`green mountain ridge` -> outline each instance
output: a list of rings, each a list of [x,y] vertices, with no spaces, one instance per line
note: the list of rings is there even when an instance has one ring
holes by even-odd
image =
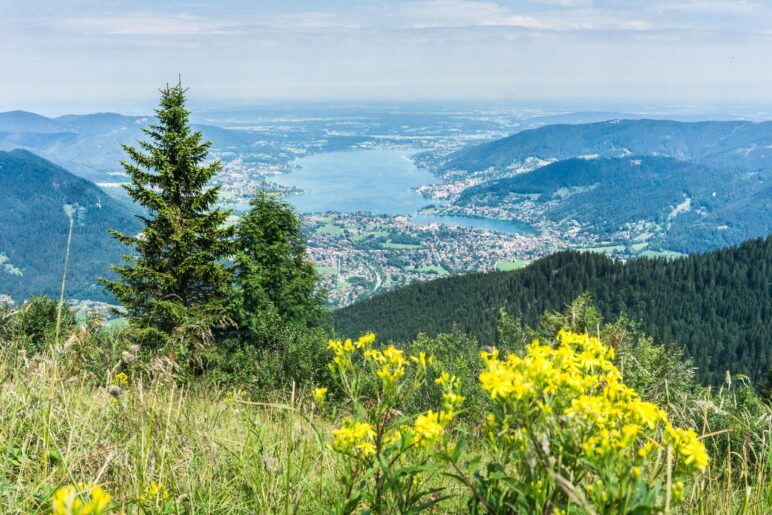
[[[704,251],[741,242],[747,239],[767,235],[772,228],[772,168],[751,172],[725,166],[714,166],[666,157],[646,156],[631,156],[622,158],[565,159],[524,174],[488,182],[465,190],[456,202],[462,206],[510,206],[515,210],[519,204],[530,210],[533,203],[540,216],[559,224],[567,220],[577,220],[586,231],[608,238],[639,222],[655,223],[659,229],[651,241],[669,249],[683,252]]]
[[[625,119],[583,124],[558,124],[522,131],[508,137],[462,149],[444,158],[436,166],[440,171],[460,170],[471,173],[492,167],[504,171],[521,164],[529,158],[545,160],[561,160],[595,154],[605,157],[622,157],[632,155],[653,155],[670,157],[681,160],[693,160],[715,165],[729,165],[750,169],[755,169],[770,164],[772,157],[772,122],[724,121],[682,122],[669,120]]]
[[[658,342],[683,345],[696,362],[700,379],[709,384],[723,380],[725,370],[747,374],[754,380],[761,380],[772,360],[772,238],[771,234],[765,238],[746,241],[741,245],[673,260],[640,258],[623,263],[598,254],[566,251],[543,258],[518,271],[480,273],[444,278],[416,284],[379,295],[334,312],[335,329],[343,335],[354,337],[367,331],[374,331],[381,341],[409,341],[421,332],[432,334],[457,330],[476,336],[482,345],[495,345],[496,325],[499,309],[503,307],[533,327],[546,310],[560,310],[580,294],[589,291],[605,319],[613,320],[624,312],[642,323],[642,328]]]
[[[121,144],[132,144],[143,136],[142,129],[155,119],[150,116],[129,116],[113,113],[99,113],[83,115],[68,115],[52,118],[23,111],[0,112],[0,150],[11,150],[19,148],[31,151],[67,169],[73,173],[95,182],[116,180],[108,175],[111,171],[120,171],[120,161],[125,158]],[[207,125],[194,125],[194,129],[202,131],[206,139],[212,140],[214,148],[221,150],[233,149],[251,145],[260,137],[248,131],[233,130]]]
[[[131,233],[138,231],[140,226],[131,208],[113,199],[95,185],[38,156],[24,150],[15,150],[10,152],[0,152],[0,254],[5,255],[5,264],[0,263],[0,293],[8,294],[16,300],[39,294],[58,296],[63,270],[69,222],[68,213],[73,217],[74,227],[66,294],[70,298],[111,301],[97,281],[98,276],[109,276],[108,263],[118,263],[125,250],[106,233],[109,228]]]

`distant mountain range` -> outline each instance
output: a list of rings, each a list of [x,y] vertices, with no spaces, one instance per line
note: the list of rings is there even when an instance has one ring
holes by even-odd
[[[110,300],[97,281],[97,277],[110,275],[108,263],[119,263],[125,249],[106,233],[108,229],[116,229],[129,234],[140,231],[140,225],[130,207],[110,197],[95,185],[38,156],[22,149],[9,152],[0,151],[0,293],[9,294],[18,301],[34,294],[58,295],[61,282],[68,234],[69,216],[75,221],[66,292],[69,298],[100,300]],[[38,121],[40,129],[52,128],[44,118]],[[32,119],[25,116],[25,123]]]
[[[443,170],[459,170],[473,173],[493,167],[502,171],[519,168],[528,160],[561,160],[584,156],[618,157],[648,155],[662,156],[714,165],[725,165],[752,170],[769,165],[772,159],[772,122],[757,123],[744,121],[680,122],[668,120],[612,120],[598,123],[550,125],[520,132],[505,138],[466,148],[449,155],[439,166]]]
[[[334,312],[335,328],[342,336],[353,337],[373,330],[381,341],[409,341],[419,333],[437,334],[456,330],[476,336],[482,345],[495,345],[498,310],[502,307],[534,328],[546,310],[561,310],[581,293],[589,292],[606,320],[613,321],[624,312],[642,324],[642,328],[659,343],[684,345],[699,368],[698,376],[708,384],[722,381],[726,370],[748,374],[755,380],[761,380],[772,362],[772,235],[766,238],[748,241],[739,246],[671,260],[640,258],[623,263],[598,254],[572,251],[560,252],[536,261],[518,271],[478,273],[439,279],[412,285],[373,297]]]
[[[740,242],[749,238],[767,235],[772,229],[772,122],[724,121],[687,122],[645,119],[622,119],[601,122],[549,125],[520,132],[508,137],[464,148],[444,156],[420,156],[418,162],[450,180],[474,180],[477,184],[462,191],[453,202],[464,212],[484,216],[491,213],[500,218],[515,218],[532,223],[547,220],[557,229],[578,230],[610,245],[645,241],[649,248],[684,252],[703,251]]]
[[[475,176],[479,183],[463,191],[451,207],[461,210],[496,208],[531,223],[546,219],[553,227],[573,227],[615,244],[622,240],[652,250],[700,251],[731,244],[772,231],[772,124],[739,121],[690,123],[661,120],[621,120],[595,123],[549,125],[462,150],[436,160],[432,166],[440,175]],[[76,245],[92,245],[90,251],[77,247],[71,284],[75,298],[104,298],[94,278],[106,272],[104,264],[118,260],[122,250],[103,233],[110,227],[128,231],[137,226],[128,207],[108,197],[101,189],[74,176],[115,184],[125,180],[119,163],[125,156],[120,144],[135,142],[153,118],[104,113],[51,118],[23,111],[0,113],[0,151],[19,148],[38,154],[52,163],[24,151],[3,152],[4,167],[0,173],[0,290],[22,297],[31,292],[55,292],[63,256],[66,225],[65,206],[77,205]],[[249,152],[271,155],[275,147],[259,147],[256,141],[269,136],[246,130],[234,130],[198,125],[220,155],[241,156]],[[605,113],[577,114],[577,120],[593,119]],[[269,137],[284,138],[284,133]]]
[[[120,145],[134,143],[143,136],[142,128],[153,122],[153,117],[126,116],[113,113],[102,113],[83,115],[67,115],[55,118],[51,118],[23,111],[0,112],[0,150],[25,149],[44,157],[80,176],[95,182],[109,181],[116,182],[120,179],[110,173],[121,172],[120,161],[126,157]],[[238,149],[253,144],[260,136],[248,131],[231,130],[207,125],[194,125],[195,129],[202,131],[205,137],[213,142],[213,148],[222,151]]]
[[[668,157],[638,156],[639,157],[566,159],[517,176],[491,181],[465,190],[457,201],[458,205],[492,206],[521,204],[558,224],[565,220],[578,221],[585,231],[608,237],[642,222],[648,223],[652,234],[648,241],[681,252],[702,251],[737,243],[749,238],[769,234],[772,229],[772,168],[744,170],[726,166],[711,166],[695,161],[682,161]]]

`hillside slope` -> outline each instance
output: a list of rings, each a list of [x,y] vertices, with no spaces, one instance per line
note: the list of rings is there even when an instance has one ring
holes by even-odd
[[[556,224],[578,221],[583,230],[608,238],[617,237],[637,224],[646,224],[650,242],[681,252],[704,251],[772,233],[772,169],[751,172],[723,166],[712,166],[664,157],[632,156],[621,158],[567,159],[540,168],[532,172],[489,182],[465,190],[456,202],[462,206],[507,206],[516,211],[520,209],[526,215],[549,219]]]
[[[443,170],[462,170],[472,174],[492,167],[502,171],[520,167],[529,160],[562,160],[582,156],[622,157],[630,155],[651,155],[666,156],[681,160],[691,160],[720,165],[755,169],[772,163],[772,122],[756,123],[742,121],[680,122],[668,120],[645,120],[613,120],[604,122],[574,125],[564,124],[550,125],[520,132],[505,138],[459,150],[445,158],[439,168]]]
[[[114,182],[117,178],[109,174],[122,172],[119,162],[126,157],[121,144],[133,144],[144,137],[141,129],[154,121],[153,117],[128,116],[112,113],[100,113],[84,115],[68,115],[52,118],[22,111],[0,113],[0,150],[25,149],[44,157],[76,174],[94,182]],[[230,130],[206,125],[194,125],[194,129],[202,131],[206,139],[212,140],[214,149],[222,151],[252,145],[259,137],[247,131]]]
[[[140,225],[128,207],[114,200],[93,184],[27,151],[17,150],[10,152],[0,152],[0,291],[20,300],[34,294],[58,295],[62,275],[68,228],[68,212],[72,214],[75,223],[67,285],[68,297],[109,300],[99,283],[96,278],[110,274],[106,264],[120,262],[120,257],[125,250],[107,234],[107,229],[116,229],[129,233],[138,232]]]
[[[409,340],[421,331],[431,334],[457,329],[477,336],[482,344],[495,344],[495,327],[499,308],[503,307],[533,326],[545,310],[560,309],[583,292],[590,292],[604,316],[611,321],[624,311],[643,324],[642,328],[659,342],[683,344],[698,365],[700,378],[707,382],[720,382],[726,369],[746,373],[756,380],[761,379],[772,359],[772,235],[764,239],[750,240],[739,246],[669,261],[641,258],[626,263],[616,262],[602,255],[576,252],[561,252],[537,261],[520,271],[480,273],[441,279],[413,285],[377,296],[334,312],[336,330],[345,336],[355,336],[369,330],[376,332],[382,340]]]

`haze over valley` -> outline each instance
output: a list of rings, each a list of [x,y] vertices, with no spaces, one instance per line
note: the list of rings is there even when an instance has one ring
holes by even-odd
[[[625,259],[637,256],[673,256],[720,247],[769,233],[771,225],[770,164],[772,160],[772,124],[740,121],[698,122],[695,115],[670,115],[690,121],[651,120],[629,113],[621,120],[609,112],[568,113],[530,112],[500,105],[381,104],[350,106],[296,104],[288,106],[205,111],[194,115],[195,127],[213,142],[212,156],[225,164],[214,183],[221,186],[221,205],[233,210],[234,221],[242,214],[257,188],[284,194],[303,216],[311,256],[321,271],[333,305],[344,305],[412,282],[472,271],[509,270],[561,249],[580,248]],[[119,205],[121,225],[132,226],[131,208],[122,186],[127,180],[118,163],[123,159],[121,145],[135,142],[153,117],[101,114],[46,117],[25,111],[0,113],[0,150],[24,149],[63,167],[66,171],[95,183],[104,193],[104,202]],[[37,293],[55,294],[59,268],[36,269],[41,244],[48,257],[63,253],[63,241],[56,237],[26,248],[6,232],[1,251],[0,289],[18,299]],[[56,181],[46,189],[26,183],[2,193],[6,203],[27,198],[61,198],[61,211],[47,214],[59,234],[66,229],[65,204],[76,203],[87,221],[76,224],[75,250],[88,241],[110,248],[108,235],[84,229],[94,208],[82,199],[56,197]],[[69,294],[80,300],[109,301],[96,283],[101,264],[115,258],[115,252],[98,250],[73,265]],[[6,226],[26,227],[27,214],[5,209]]]

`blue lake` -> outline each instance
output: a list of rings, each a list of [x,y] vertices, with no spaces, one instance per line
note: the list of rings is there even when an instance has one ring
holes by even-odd
[[[416,215],[417,211],[431,203],[413,190],[419,186],[440,181],[429,172],[416,167],[410,158],[410,153],[402,150],[373,149],[364,150],[321,153],[295,159],[292,173],[272,178],[277,183],[302,189],[302,194],[288,196],[287,200],[301,212],[308,213],[331,211],[354,212],[369,212],[375,214],[400,215],[410,215],[412,220],[417,224],[441,223],[453,226],[463,226],[509,233],[531,232],[530,226],[520,222],[467,217],[423,215]]]

